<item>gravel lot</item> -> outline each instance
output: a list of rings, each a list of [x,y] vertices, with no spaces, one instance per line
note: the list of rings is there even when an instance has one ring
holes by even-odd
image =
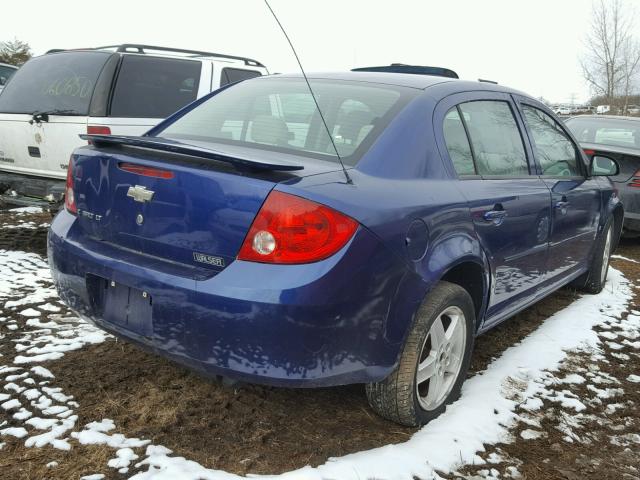
[[[48,214],[0,211],[0,432],[0,477],[10,479],[56,478],[69,479],[97,473],[117,480],[150,470],[154,451],[160,458],[167,449],[206,468],[238,473],[274,474],[325,463],[327,459],[408,440],[416,432],[379,419],[368,408],[362,386],[312,390],[289,390],[246,385],[228,385],[209,380],[108,336],[75,318],[58,300],[50,282],[44,254]],[[640,420],[637,407],[640,399],[640,317],[636,287],[627,313],[606,318],[597,328],[601,348],[571,352],[558,369],[544,377],[545,393],[531,398],[515,380],[504,395],[521,396],[509,434],[500,443],[485,446],[470,465],[459,467],[455,473],[442,473],[441,478],[614,479],[640,479]],[[537,330],[549,316],[573,303],[580,295],[566,288],[478,339],[470,376],[483,374],[504,351]],[[624,241],[613,264],[630,282],[640,284],[640,242]]]

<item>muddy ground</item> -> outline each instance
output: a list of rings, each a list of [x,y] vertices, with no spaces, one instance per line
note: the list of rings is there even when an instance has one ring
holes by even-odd
[[[67,353],[60,359],[46,363],[56,378],[56,384],[80,404],[75,411],[80,425],[103,417],[113,419],[122,433],[129,437],[146,438],[204,466],[241,474],[250,473],[274,474],[310,465],[320,465],[329,458],[406,440],[416,431],[378,418],[368,407],[362,386],[307,390],[280,389],[238,384],[229,385],[205,378],[123,342],[112,340]],[[514,464],[526,479],[640,479],[638,447],[633,455],[610,443],[606,435],[595,435],[589,444],[562,441],[552,405],[547,405],[550,415],[544,419],[545,438],[525,440],[519,434],[526,426],[518,426],[513,432],[515,440],[511,443],[487,447],[486,457],[497,450],[506,460],[495,467],[499,472]],[[69,478],[96,472],[106,473],[106,478],[125,478],[114,470],[104,468],[112,452],[108,448],[76,445],[68,452],[52,448],[26,448],[20,439],[2,439],[7,443],[0,453],[0,479]],[[470,376],[485,369],[491,360],[532,331],[548,316],[571,303],[578,294],[570,289],[563,289],[477,340]],[[25,218],[0,212],[0,249],[29,250],[44,256],[47,215],[34,218],[28,227],[6,228],[26,222]],[[640,358],[635,354],[622,363],[606,350],[603,368],[625,385],[625,406],[614,412],[615,419],[625,419],[629,432],[640,432],[638,406],[640,401],[639,389],[625,381],[629,374],[640,372]],[[632,281],[640,280],[640,264],[614,259],[614,264]],[[625,241],[617,253],[640,261],[640,242]],[[450,478],[486,476],[487,465],[466,468]],[[0,351],[5,355],[1,363],[9,364],[12,350],[1,347],[5,339],[0,338]],[[55,469],[44,466],[51,461],[59,462]],[[594,423],[593,430],[610,428]],[[18,315],[5,309],[0,315]],[[19,325],[25,319],[15,318]],[[132,467],[127,476],[137,471]]]

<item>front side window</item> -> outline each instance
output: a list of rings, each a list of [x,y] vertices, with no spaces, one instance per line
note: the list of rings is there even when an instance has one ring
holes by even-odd
[[[459,108],[464,118],[468,131],[475,158],[477,173],[484,176],[525,176],[529,174],[527,159],[521,135],[513,113],[508,103],[504,101],[474,101],[460,104]]]
[[[164,118],[195,100],[198,92],[201,70],[201,61],[155,57],[148,57],[141,55],[125,55],[118,75],[111,105],[110,117],[139,118]]]
[[[335,151],[306,83],[302,78],[292,78],[266,77],[240,83],[220,92],[169,125],[156,135],[181,141],[198,142],[204,144],[222,143],[244,147],[269,150],[330,160],[335,159]],[[338,152],[346,164],[355,165],[364,152],[384,129],[399,110],[416,94],[414,90],[393,86],[326,80],[312,80],[312,86]]]
[[[455,170],[458,175],[473,175],[476,173],[471,149],[465,129],[465,128],[456,106],[447,113],[444,120],[443,131],[447,149]]]
[[[558,176],[580,176],[580,171],[578,165],[578,153],[574,144],[553,118],[541,110],[527,105],[522,105],[526,124],[532,136],[534,150],[541,166],[543,175]]]

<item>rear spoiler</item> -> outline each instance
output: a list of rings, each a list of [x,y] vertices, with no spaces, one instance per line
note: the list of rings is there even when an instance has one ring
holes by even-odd
[[[274,161],[266,161],[234,155],[197,146],[157,137],[104,135],[100,135],[80,134],[80,138],[84,139],[97,146],[103,145],[126,146],[156,150],[191,156],[223,162],[229,163],[237,167],[262,170],[291,171],[300,170],[304,169],[304,165],[286,161],[272,162]]]
[[[413,65],[409,65],[397,63],[394,63],[388,66],[375,66],[354,68],[350,71],[361,72],[375,72],[398,73],[403,73],[423,75],[440,76],[442,77],[458,79],[459,77],[457,73],[451,69],[440,67]]]

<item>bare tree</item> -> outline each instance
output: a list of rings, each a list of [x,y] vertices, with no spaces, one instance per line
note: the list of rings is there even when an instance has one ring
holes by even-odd
[[[624,47],[624,51],[622,69],[622,87],[621,94],[624,100],[622,110],[622,114],[625,115],[628,113],[629,98],[634,92],[633,90],[637,83],[639,70],[640,70],[640,42],[633,39],[630,39],[628,43]]]
[[[635,22],[634,13],[622,0],[595,0],[592,9],[592,19],[589,32],[586,37],[586,52],[580,60],[584,77],[595,95],[605,97],[610,105],[614,103],[617,96],[625,96],[625,109],[627,103],[626,99],[631,94],[634,87],[634,81],[640,67],[640,42],[634,35]]]
[[[18,66],[20,66],[32,57],[31,49],[28,43],[15,39],[12,41],[0,42],[0,62]]]

